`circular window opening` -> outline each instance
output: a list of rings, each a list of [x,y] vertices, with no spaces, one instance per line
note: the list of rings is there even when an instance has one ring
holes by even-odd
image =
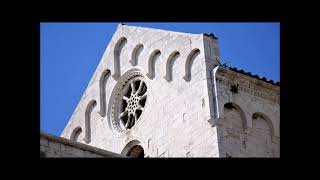
[[[117,90],[118,92],[113,102],[112,109],[111,118],[114,129],[121,133],[132,128],[139,120],[145,108],[147,97],[147,86],[145,82],[144,78],[140,72],[135,72],[120,82],[121,86]]]
[[[120,125],[125,129],[129,129],[133,127],[140,117],[144,109],[147,96],[146,91],[147,93],[147,87],[145,83],[142,78],[134,78],[128,82],[123,91],[122,100],[122,102],[120,102],[120,108],[119,115]]]
[[[134,146],[130,149],[126,155],[128,157],[140,158],[144,158],[144,150],[140,145],[136,145]]]

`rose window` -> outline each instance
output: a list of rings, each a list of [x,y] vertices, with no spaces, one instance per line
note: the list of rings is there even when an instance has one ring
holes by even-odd
[[[147,87],[143,77],[140,73],[136,72],[137,73],[132,74],[126,79],[121,83],[121,87],[118,89],[118,93],[113,104],[112,122],[114,129],[121,133],[126,130],[130,129],[137,123],[141,116],[144,110],[147,98]]]

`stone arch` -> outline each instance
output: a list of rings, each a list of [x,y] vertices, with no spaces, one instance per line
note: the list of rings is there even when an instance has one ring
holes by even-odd
[[[77,126],[72,132],[71,137],[70,135],[70,140],[77,142],[78,140],[79,135],[82,133],[82,128],[79,126]]]
[[[155,75],[155,62],[160,55],[161,55],[161,51],[158,49],[157,49],[153,51],[150,56],[148,62],[148,73],[146,74],[148,78],[153,79]]]
[[[167,81],[171,81],[172,79],[172,68],[175,61],[180,55],[181,54],[177,51],[175,51],[171,53],[168,58],[166,62],[166,73],[165,78]]]
[[[123,155],[129,157],[143,158],[144,156],[144,148],[142,146],[141,142],[137,140],[133,140],[126,144],[126,145],[123,149],[121,153],[121,155]]]
[[[138,64],[138,58],[144,47],[142,44],[137,44],[139,45],[136,45],[132,52],[130,63],[134,66]]]
[[[191,67],[195,58],[200,54],[200,50],[197,48],[196,48],[192,50],[187,57],[185,65],[185,76],[183,77],[186,81],[190,81],[191,79]]]
[[[252,119],[253,127],[251,132],[247,139],[248,143],[248,146],[250,143],[249,149],[247,149],[251,152],[255,152],[254,156],[257,157],[279,157],[280,149],[279,143],[279,139],[275,138],[274,129],[274,125],[270,118],[265,114],[260,112],[256,112],[252,114]]]
[[[274,137],[275,135],[275,130],[274,125],[271,119],[265,114],[261,112],[255,112],[254,114],[253,112],[252,118],[252,122],[259,117],[264,120],[265,120],[269,127],[270,131],[271,139],[273,135]]]
[[[221,157],[229,157],[227,156],[237,157],[241,156],[241,154],[243,147],[243,138],[245,135],[246,120],[244,111],[240,108],[241,107],[233,102],[228,102],[223,105],[223,111],[224,113],[221,120],[217,125],[217,132],[219,153]]]
[[[240,106],[232,102],[227,102],[229,103],[224,104],[224,108],[230,109],[234,108],[235,109],[238,111],[239,111],[241,117],[241,121],[243,130],[246,130],[248,126],[247,127],[247,122],[246,117],[244,112]],[[224,112],[224,116],[226,115]]]
[[[94,108],[96,105],[97,104],[95,100],[91,100],[88,104],[85,111],[85,141],[86,143],[90,143],[91,141],[91,113]]]
[[[120,57],[121,51],[126,44],[127,43],[127,39],[125,37],[121,37],[117,42],[115,45],[114,50],[114,74],[112,75],[115,80],[117,80],[120,76],[121,72],[120,65]]]
[[[111,74],[111,71],[108,69],[106,69],[102,74],[99,81],[100,101],[100,109],[99,113],[103,118],[106,114],[106,99],[105,88],[107,81],[109,78]]]

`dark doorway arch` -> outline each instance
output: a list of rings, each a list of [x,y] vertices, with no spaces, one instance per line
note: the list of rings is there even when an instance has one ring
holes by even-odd
[[[144,158],[144,153],[145,153],[143,148],[141,142],[137,140],[133,140],[126,144],[126,145],[122,151],[121,154],[124,156],[135,158]]]
[[[144,148],[143,150],[142,146],[138,145],[133,146],[127,153],[126,156],[129,157],[140,158],[144,158]]]

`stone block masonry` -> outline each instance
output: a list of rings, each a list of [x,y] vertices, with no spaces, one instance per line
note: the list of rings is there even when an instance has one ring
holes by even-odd
[[[43,133],[40,133],[40,157],[45,158],[124,158],[124,156],[111,152],[106,151],[102,149],[97,149],[99,148],[89,146],[81,143],[77,143],[65,138],[55,136]]]
[[[139,157],[214,157],[236,156],[243,157],[252,156],[279,157],[280,136],[279,129],[280,120],[279,87],[265,83],[226,69],[218,69],[215,82],[213,76],[212,69],[219,65],[220,55],[217,39],[205,34],[191,34],[124,25],[120,24],[113,36],[86,90],[61,136],[74,141],[120,154],[124,156]],[[239,93],[234,93],[229,90],[232,85],[239,87]],[[258,129],[262,129],[265,136],[260,136]],[[215,85],[218,93],[213,92]],[[84,152],[73,152],[79,155]],[[54,154],[54,150],[47,151]]]

